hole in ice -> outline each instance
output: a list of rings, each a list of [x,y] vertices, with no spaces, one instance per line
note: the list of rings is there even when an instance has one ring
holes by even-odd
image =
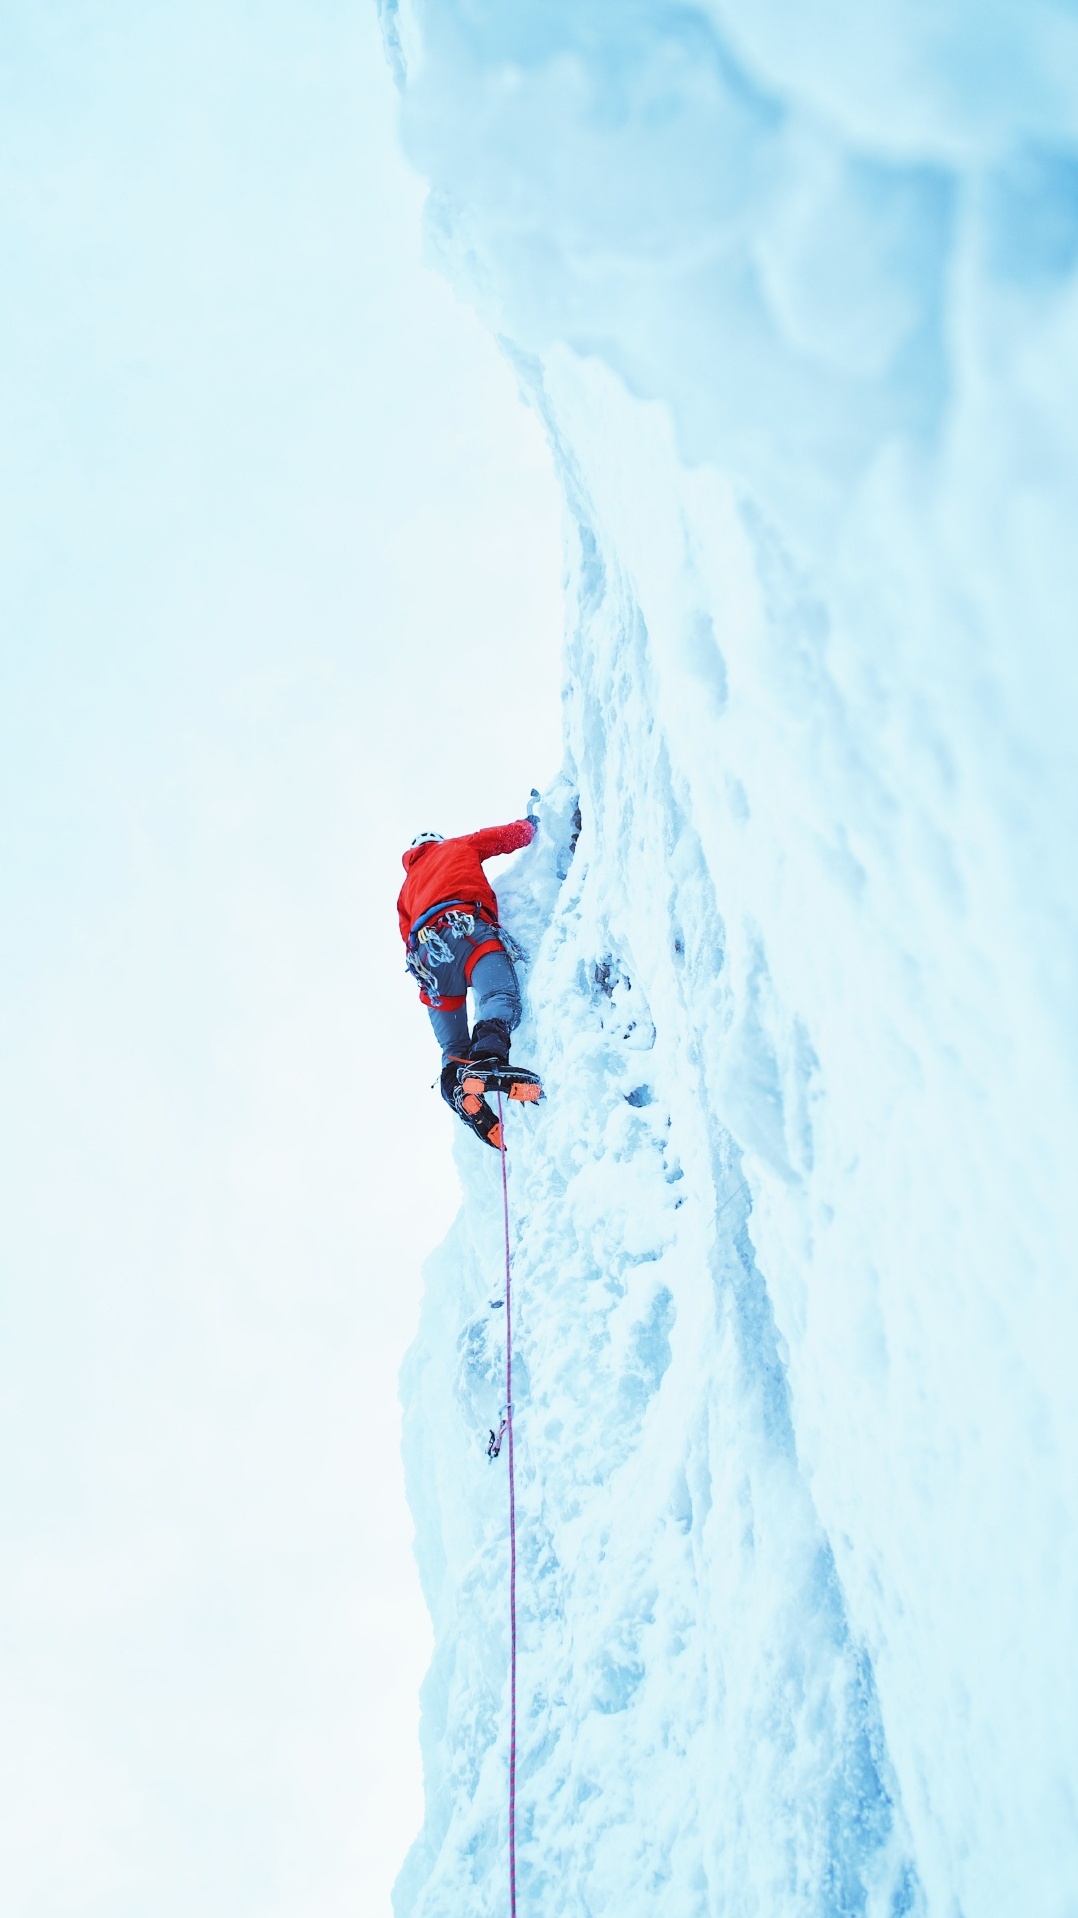
[[[645,1084],[634,1088],[625,1095],[628,1105],[638,1108],[649,1106],[653,1101],[653,1095],[649,1086]]]
[[[594,963],[592,971],[593,983],[606,997],[612,999],[615,987],[619,982],[619,973],[614,961],[608,957]]]

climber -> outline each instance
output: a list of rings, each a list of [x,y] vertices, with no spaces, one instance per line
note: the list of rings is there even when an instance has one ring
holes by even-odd
[[[484,860],[530,845],[538,826],[534,791],[527,816],[511,824],[449,839],[437,832],[419,832],[403,856],[406,877],[398,899],[399,928],[406,947],[406,966],[418,982],[442,1056],[441,1089],[443,1098],[484,1141],[499,1150],[502,1142],[497,1117],[482,1095],[486,1089],[504,1090],[513,1098],[530,1101],[541,1096],[537,1075],[509,1064],[510,1033],[520,1021],[521,1001],[509,937],[499,925],[497,899],[483,871]],[[475,1024],[469,1031],[467,992],[473,992]]]

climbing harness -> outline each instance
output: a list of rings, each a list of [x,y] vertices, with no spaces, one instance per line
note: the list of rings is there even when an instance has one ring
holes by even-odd
[[[426,994],[435,1010],[442,1004],[442,987],[437,968],[451,966],[459,955],[450,940],[464,940],[470,943],[476,956],[500,944],[513,963],[527,963],[528,955],[511,934],[478,903],[452,902],[429,909],[413,927],[406,946],[405,966]]]
[[[496,1441],[492,1430],[491,1436],[493,1449],[488,1448],[488,1455],[494,1457],[500,1450],[503,1431],[507,1441],[509,1496],[510,1569],[510,1719],[509,1780],[509,1866],[510,1918],[516,1918],[516,1747],[517,1725],[517,1649],[516,1576],[517,1568],[512,1373],[511,1266],[506,1152],[501,1091],[497,1095],[502,1183],[505,1263],[506,1363],[505,1409]]]

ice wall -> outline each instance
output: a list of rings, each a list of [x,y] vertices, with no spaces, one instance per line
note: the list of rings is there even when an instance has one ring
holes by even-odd
[[[1064,1918],[1078,1908],[1074,1335],[1076,689],[1078,462],[1078,16],[1067,6],[503,4],[384,6],[410,152],[431,178],[430,235],[447,269],[505,341],[547,426],[568,501],[567,769],[506,899],[532,951],[530,1046],[552,1093],[512,1155],[523,1377],[516,1399],[525,1530],[522,1827],[525,1914],[902,1912]],[[426,1701],[428,1824],[401,1880],[397,1909],[429,1917],[504,1909],[504,1492],[480,1444],[498,1403],[499,1323],[494,1173],[466,1138],[457,1147],[470,1198],[456,1236],[432,1266],[423,1330],[405,1378],[412,1491],[439,1646]]]

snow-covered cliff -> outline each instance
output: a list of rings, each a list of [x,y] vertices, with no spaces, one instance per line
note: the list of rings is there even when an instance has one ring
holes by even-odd
[[[1076,1145],[1075,883],[1078,507],[1078,15],[1062,6],[698,2],[382,0],[410,152],[432,179],[431,235],[449,271],[502,337],[547,428],[567,500],[566,768],[545,799],[543,834],[500,890],[507,918],[534,957],[519,1055],[541,1066],[551,1097],[510,1136],[519,1375],[515,1393],[521,1548],[521,1918],[926,1912],[940,1918],[1071,1918],[1078,1905],[1078,1742],[1074,1230]],[[422,1332],[404,1373],[409,1480],[438,1648],[425,1699],[428,1822],[397,1887],[399,1918],[491,1918],[505,1909],[506,1519],[504,1476],[483,1454],[502,1394],[498,1163],[463,1134],[457,1148],[469,1202],[429,1270]]]

